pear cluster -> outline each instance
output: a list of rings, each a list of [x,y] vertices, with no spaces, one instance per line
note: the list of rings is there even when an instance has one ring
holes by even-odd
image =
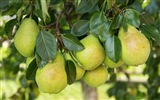
[[[63,52],[57,51],[56,55],[52,62],[51,63],[47,63],[43,68],[39,68],[37,69],[35,79],[38,86],[41,91],[47,93],[55,93],[55,94],[60,92],[67,87],[68,84],[67,75],[65,68],[65,62],[66,60],[70,60],[74,63],[76,70],[76,75],[75,79],[76,81],[82,79],[87,85],[91,87],[95,87],[99,86],[103,84],[107,81],[108,77],[108,72],[107,68],[116,68],[122,66],[123,64],[132,65],[137,65],[144,64],[147,60],[149,56],[150,52],[150,44],[147,38],[139,31],[134,27],[130,25],[128,25],[127,31],[126,29],[125,31],[123,27],[120,28],[118,33],[118,37],[120,40],[122,47],[122,55],[120,59],[117,63],[112,61],[105,52],[105,50],[102,44],[98,38],[98,37],[92,34],[87,35],[86,37],[79,41],[83,44],[84,48],[85,49],[78,51],[74,51],[72,56],[67,52]],[[14,43],[16,48],[19,52],[19,53],[25,57],[27,57],[26,64],[28,67],[34,58],[34,54],[37,36],[39,32],[39,29],[36,23],[33,19],[27,18],[25,19],[24,19],[15,35],[14,39]]]

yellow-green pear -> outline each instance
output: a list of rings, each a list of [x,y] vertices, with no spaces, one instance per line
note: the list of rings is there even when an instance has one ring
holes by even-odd
[[[49,63],[42,68],[43,69],[38,68],[36,72],[36,78],[35,76],[36,82],[39,88],[42,92],[49,93],[56,93],[54,94],[61,92],[67,85],[67,76],[65,70],[65,62],[63,56],[60,52],[57,52],[56,56],[52,63]]]
[[[76,68],[76,80],[78,80],[82,78],[85,72],[85,70],[81,67],[83,66],[81,66],[75,62],[69,53],[65,53],[64,55],[65,55],[66,60],[70,60],[73,61],[74,64]]]
[[[39,29],[36,23],[33,19],[29,18],[25,18],[22,22],[20,26],[15,35],[14,39],[14,43],[16,48],[20,54],[26,57],[29,57],[34,56],[34,51],[36,43],[37,36],[39,32]]]
[[[35,57],[34,56],[32,57],[27,57],[26,62],[27,67],[28,67],[30,63],[34,60]]]
[[[80,41],[84,46],[86,48],[80,51],[75,52],[75,56],[78,61],[83,67],[86,70],[92,70],[99,66],[103,61],[105,57],[105,54],[104,49],[100,43],[98,39],[98,38],[91,34],[90,34]]]
[[[101,85],[105,83],[108,78],[108,72],[105,66],[103,64],[101,65],[95,69],[91,70],[87,70],[83,77],[84,82],[89,86],[92,87],[96,87]]]
[[[118,36],[121,42],[122,46],[122,60],[128,65],[140,65],[145,63],[149,56],[150,52],[150,44],[147,38],[139,31],[134,27],[130,25],[128,25],[128,27],[127,31],[124,31],[124,30],[122,26],[119,31]]]
[[[122,66],[124,63],[122,59],[121,59],[116,63],[111,60],[108,56],[106,56],[104,62],[105,65],[110,68],[116,68]]]

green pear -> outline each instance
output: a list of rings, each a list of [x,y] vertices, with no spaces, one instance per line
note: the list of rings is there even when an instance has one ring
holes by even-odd
[[[14,43],[16,48],[20,54],[26,57],[29,57],[34,56],[34,51],[36,43],[36,39],[39,32],[39,29],[36,23],[33,19],[27,18],[25,18],[22,22],[20,26],[15,35],[14,39]]]
[[[116,68],[122,66],[124,63],[122,59],[120,59],[117,63],[112,61],[108,56],[106,56],[104,62],[105,65],[110,68]]]
[[[75,62],[69,53],[65,53],[64,55],[66,59],[66,60],[70,60],[73,61],[74,64],[76,68],[76,80],[78,80],[82,78],[85,72],[85,70],[81,67],[83,66],[81,66]]]
[[[139,31],[134,27],[130,25],[128,25],[128,27],[127,31],[124,31],[123,27],[120,28],[118,36],[121,42],[122,46],[122,59],[127,65],[131,65],[131,66],[144,64],[148,58],[150,53],[150,44],[147,38]]]
[[[101,65],[95,69],[91,70],[87,70],[82,79],[83,79],[86,84],[91,87],[96,87],[101,85],[105,83],[108,78],[108,72],[105,66],[103,64]]]
[[[49,93],[56,93],[54,94],[61,92],[67,85],[67,76],[65,70],[65,62],[63,56],[60,52],[57,52],[57,54],[55,58],[52,63],[49,63],[42,68],[43,69],[38,68],[36,72],[36,78],[35,76],[36,82],[39,88],[42,92]]]
[[[75,56],[78,61],[83,67],[86,70],[92,70],[99,66],[103,61],[105,57],[105,54],[104,49],[100,43],[98,39],[99,38],[97,38],[93,35],[91,34],[89,35],[80,41],[84,46],[86,48],[80,51],[75,52]]]
[[[27,67],[28,67],[30,63],[34,60],[35,57],[34,56],[32,57],[27,57],[26,62]]]

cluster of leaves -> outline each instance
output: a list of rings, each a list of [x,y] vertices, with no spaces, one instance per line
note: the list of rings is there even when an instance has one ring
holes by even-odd
[[[37,66],[41,68],[46,64],[54,59],[55,56],[58,49],[66,51],[78,51],[84,49],[83,45],[78,41],[88,34],[94,34],[101,42],[105,49],[106,53],[111,60],[117,63],[121,56],[121,45],[120,41],[117,36],[119,28],[122,27],[127,31],[127,23],[135,27],[141,31],[145,36],[149,38],[152,44],[153,49],[150,58],[148,59],[147,66],[144,73],[149,75],[148,85],[145,85],[148,91],[148,98],[152,99],[154,98],[158,98],[158,94],[157,90],[159,85],[154,82],[159,83],[159,79],[160,75],[156,74],[159,62],[160,52],[160,19],[160,15],[158,11],[160,4],[159,0],[146,0],[149,2],[145,2],[142,0],[127,0],[127,2],[122,0],[86,0],[77,0],[73,1],[67,0],[31,0],[30,1],[24,0],[1,0],[0,8],[2,12],[2,16],[8,15],[11,16],[16,16],[5,24],[4,28],[2,28],[1,32],[2,42],[8,39],[12,39],[15,31],[15,26],[18,28],[22,20],[27,17],[32,17],[36,21],[39,26],[41,30],[37,37],[35,55],[36,59],[31,62],[27,71],[26,78],[30,80],[34,80],[35,73]],[[75,80],[71,77],[76,73],[70,70],[76,70],[72,67],[69,67],[73,64],[68,61],[66,66],[68,75],[70,78],[68,83],[70,84]],[[114,95],[118,99],[120,95],[116,92],[110,92],[117,89],[125,91],[127,93],[126,87],[119,88],[119,83],[114,83],[116,85],[109,90],[109,95]],[[115,74],[111,75],[112,80],[116,81]],[[19,59],[20,62],[16,66],[25,59]],[[123,87],[126,83],[120,83]],[[124,100],[125,95],[120,97]],[[9,57],[16,56],[11,54]],[[6,64],[7,59],[4,59]],[[156,57],[152,56],[156,54]],[[18,73],[19,68],[17,68]]]

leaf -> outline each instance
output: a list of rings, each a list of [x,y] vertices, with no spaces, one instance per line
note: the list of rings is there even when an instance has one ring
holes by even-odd
[[[100,26],[99,27],[98,32],[98,36],[101,42],[105,42],[107,39],[112,33],[110,32],[110,28],[111,22],[107,21]]]
[[[97,2],[97,0],[94,1],[90,0],[81,0],[80,4],[76,6],[76,12],[79,13],[85,13],[91,11],[94,7]]]
[[[87,20],[78,20],[77,22],[73,24],[73,26],[71,30],[71,33],[75,34],[77,36],[81,36],[85,34],[86,34],[87,30],[88,32],[89,26],[89,21]]]
[[[124,16],[124,17],[126,21],[126,23],[127,23],[133,26],[138,28],[140,24],[140,22],[139,13],[136,11],[132,9],[126,9]]]
[[[38,54],[37,51],[35,57],[36,57],[36,61],[37,67],[41,68],[40,69],[44,67],[47,63],[47,62],[42,59]]]
[[[158,13],[159,9],[158,11],[159,7],[159,6],[156,0],[150,0],[150,3],[146,6],[145,11],[152,15],[153,14]]]
[[[116,15],[113,20],[112,23],[112,27],[111,25],[112,29],[118,29],[121,25],[123,17],[124,16],[120,13],[116,14]]]
[[[36,59],[34,59],[29,65],[26,72],[26,79],[29,80],[35,80],[35,76],[37,68],[38,68],[36,64]]]
[[[67,76],[67,81],[69,85],[75,82],[76,78],[76,68],[74,64],[71,60],[67,60],[65,66],[65,68]]]
[[[43,31],[40,31],[37,37],[36,44],[36,51],[38,54],[42,59],[43,60],[46,62],[52,62],[52,61],[55,57],[57,50],[57,45],[55,37],[50,33],[46,31],[42,30]]]
[[[105,50],[107,55],[112,61],[117,62],[118,62],[121,56],[121,43],[119,39],[120,38],[115,37],[117,36],[111,35],[110,34],[110,38],[109,36],[105,42]]]
[[[63,36],[62,34],[62,39],[65,46],[68,50],[74,51],[78,51],[84,49],[84,47],[82,43],[77,39],[77,37],[72,34],[64,34]]]
[[[145,13],[143,13],[140,15],[141,23],[148,24],[149,25],[150,24],[154,25],[154,21],[150,15],[144,12]]]
[[[159,30],[154,27],[150,25],[144,25],[146,24],[142,25],[141,24],[140,29],[144,35],[148,36],[147,37],[155,39],[159,44],[160,42],[160,32],[158,31]]]
[[[17,21],[16,19],[13,19],[9,21],[5,24],[5,31],[10,39],[12,38],[12,34],[14,26],[16,25]]]
[[[27,88],[28,86],[27,80],[26,79],[24,75],[20,76],[20,77],[19,81],[21,85],[23,88]]]
[[[46,22],[46,20],[47,15],[50,19],[50,16],[48,12],[48,4],[47,0],[40,0],[41,4],[42,14],[44,22],[45,20]]]
[[[106,22],[107,20],[104,14],[99,12],[97,13],[96,13],[91,17],[90,22],[90,30],[92,34],[97,35],[98,33],[99,26]]]

